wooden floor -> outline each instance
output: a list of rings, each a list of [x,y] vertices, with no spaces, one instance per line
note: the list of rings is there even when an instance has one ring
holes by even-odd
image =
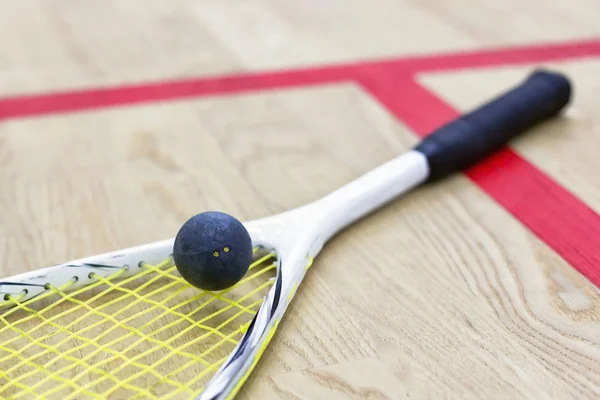
[[[467,110],[521,80],[538,65],[569,73],[575,87],[574,100],[565,117],[518,139],[498,164],[414,192],[336,237],[314,263],[267,352],[240,394],[240,399],[595,399],[600,397],[600,271],[600,47],[599,2],[591,0],[469,1],[280,1],[84,1],[0,0],[0,269],[2,277],[75,258],[171,237],[189,216],[207,209],[220,209],[247,220],[279,212],[318,198],[414,145],[419,137],[459,112]]]

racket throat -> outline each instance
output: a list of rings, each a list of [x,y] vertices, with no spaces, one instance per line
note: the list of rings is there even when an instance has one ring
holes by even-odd
[[[417,151],[410,151],[393,159],[334,192],[321,200],[311,204],[311,220],[316,214],[320,233],[321,246],[334,235],[347,226],[421,184],[427,179],[429,172],[427,160],[423,154]],[[319,248],[318,243],[314,245]]]

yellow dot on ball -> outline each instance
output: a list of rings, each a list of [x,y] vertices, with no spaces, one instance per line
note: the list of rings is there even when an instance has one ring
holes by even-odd
[[[214,257],[219,257],[219,255],[220,255],[218,251],[214,251],[213,254]]]
[[[224,252],[229,252],[230,248],[228,247],[224,247]]]

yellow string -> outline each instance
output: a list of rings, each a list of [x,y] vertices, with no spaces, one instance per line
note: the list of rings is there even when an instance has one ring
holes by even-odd
[[[0,398],[20,399],[57,398],[62,400],[92,398],[194,398],[231,352],[261,304],[264,296],[272,285],[275,272],[274,254],[269,253],[253,262],[247,275],[236,285],[218,293],[198,290],[179,277],[171,258],[156,265],[141,264],[139,274],[121,279],[124,269],[119,269],[107,277],[93,276],[96,281],[85,287],[70,291],[75,280],[58,287],[50,286],[39,296],[22,302],[23,294],[0,301]]]

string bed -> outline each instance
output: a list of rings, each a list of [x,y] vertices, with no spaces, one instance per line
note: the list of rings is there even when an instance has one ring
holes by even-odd
[[[217,293],[196,289],[181,278],[171,258],[157,265],[139,264],[139,274],[125,278],[119,278],[125,270],[120,268],[106,278],[94,277],[96,281],[89,286],[69,291],[74,280],[61,287],[47,285],[43,294],[21,303],[20,296],[7,296],[0,300],[0,397],[14,399],[58,398],[62,399],[113,398],[117,399],[194,398],[201,392],[204,386],[231,352],[260,306],[276,275],[275,253],[261,254],[255,252],[255,259],[245,277],[233,287]]]

